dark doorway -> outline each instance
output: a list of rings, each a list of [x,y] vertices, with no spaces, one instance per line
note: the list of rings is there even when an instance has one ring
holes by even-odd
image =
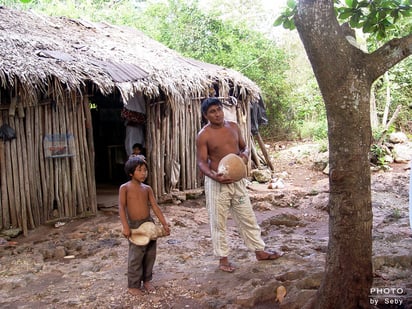
[[[98,93],[89,98],[90,103],[94,136],[93,136],[95,152],[95,170],[96,184],[100,185],[105,184],[114,185],[118,185],[125,182],[129,179],[124,172],[124,164],[127,159],[124,143],[125,137],[125,128],[123,119],[121,117],[121,111],[124,106],[119,93],[117,92],[108,96]]]

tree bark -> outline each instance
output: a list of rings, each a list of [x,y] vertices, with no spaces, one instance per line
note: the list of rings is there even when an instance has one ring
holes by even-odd
[[[349,43],[335,17],[332,0],[299,0],[294,21],[310,61],[324,99],[328,122],[329,158],[330,171],[329,178],[330,191],[329,202],[329,243],[326,257],[325,274],[317,294],[307,305],[306,308],[334,309],[369,308],[369,292],[373,282],[372,265],[372,216],[370,166],[368,156],[372,139],[370,112],[370,92],[373,81],[391,67],[401,60],[394,47],[403,48],[404,54],[410,54],[411,37],[389,42],[372,54],[367,54]]]

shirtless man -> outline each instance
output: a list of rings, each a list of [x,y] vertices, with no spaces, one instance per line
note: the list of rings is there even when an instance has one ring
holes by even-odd
[[[168,235],[170,234],[170,229],[162,212],[155,199],[152,188],[144,183],[148,174],[148,167],[146,162],[141,155],[129,159],[125,164],[125,172],[130,177],[129,181],[121,185],[119,189],[119,215],[122,226],[122,234],[128,239],[131,235],[131,229],[136,229],[145,222],[153,222],[151,215],[151,209],[157,217]],[[128,265],[128,292],[136,297],[144,294],[141,290],[143,282],[143,288],[148,292],[154,292],[155,289],[151,282],[152,278],[152,272],[156,257],[156,253],[157,245],[156,240],[151,240],[146,246],[140,246],[136,245],[129,240]]]
[[[243,138],[239,127],[236,123],[225,120],[222,102],[216,98],[208,98],[202,102],[202,114],[208,120],[208,124],[204,126],[198,134],[196,142],[197,148],[197,158],[198,166],[205,176],[205,185],[206,205],[208,212],[214,254],[219,257],[219,269],[226,272],[234,272],[235,266],[229,262],[228,257],[229,250],[226,237],[227,217],[230,212],[239,229],[246,246],[255,252],[257,260],[273,260],[282,256],[275,252],[264,251],[265,244],[261,237],[261,231],[259,227],[246,189],[245,180],[235,181],[222,174],[217,173],[218,166],[221,159],[229,153],[237,154],[247,163],[249,156],[249,151]]]

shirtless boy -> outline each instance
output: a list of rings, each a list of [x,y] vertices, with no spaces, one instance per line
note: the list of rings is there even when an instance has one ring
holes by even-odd
[[[261,237],[261,231],[259,227],[246,189],[245,180],[235,181],[222,174],[217,173],[220,160],[229,153],[237,154],[247,163],[249,156],[249,151],[243,138],[239,127],[237,123],[225,120],[222,103],[219,99],[211,97],[203,101],[201,107],[203,116],[209,121],[198,134],[196,142],[197,148],[197,158],[198,166],[205,176],[205,184],[206,206],[208,211],[213,249],[215,255],[219,257],[219,269],[226,272],[233,272],[236,268],[228,260],[229,249],[226,237],[227,219],[229,211],[237,224],[242,238],[249,249],[255,252],[257,260],[273,260],[282,256],[275,252],[265,252],[265,244]]]
[[[122,227],[122,233],[128,239],[131,235],[131,229],[137,229],[142,223],[153,220],[150,214],[150,207],[163,226],[167,235],[170,235],[170,229],[163,214],[156,201],[154,195],[152,188],[143,182],[147,179],[148,170],[146,161],[140,156],[136,156],[129,159],[125,164],[125,173],[131,177],[130,181],[121,185],[119,189],[119,214]],[[152,272],[156,257],[156,240],[152,240],[145,246],[138,246],[129,241],[128,266],[128,290],[130,294],[138,296],[143,294],[141,288],[142,282],[144,289],[148,292],[154,292],[154,287],[150,282],[152,279]]]

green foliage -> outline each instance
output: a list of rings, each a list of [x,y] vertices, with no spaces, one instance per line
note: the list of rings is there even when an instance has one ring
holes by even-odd
[[[343,4],[339,1],[335,0],[335,11],[339,20],[344,21],[348,21],[351,27],[361,29],[365,33],[369,33],[376,36],[379,41],[387,37],[387,33],[396,28],[395,24],[402,18],[408,17],[412,15],[411,5],[410,0],[377,0],[373,1],[367,0],[345,0],[345,4]],[[287,7],[275,21],[273,26],[278,26],[282,25],[285,29],[293,30],[295,27],[293,19],[297,12],[296,2],[293,0],[289,0],[287,3]]]
[[[72,0],[32,0],[28,1],[16,0],[2,0],[1,3],[9,7],[25,10],[34,10],[52,16],[64,16],[72,18],[83,19],[99,22],[105,21],[106,22],[119,25],[131,25],[135,15],[139,8],[133,1],[121,1],[99,0],[84,1]]]
[[[410,131],[409,124],[411,117],[411,112],[410,107],[412,95],[412,58],[410,57],[392,68],[388,72],[390,87],[390,96],[391,104],[389,110],[389,115],[392,115],[398,105],[402,106],[401,112],[396,119],[394,125],[397,130],[405,131],[403,130],[406,129]],[[387,85],[383,77],[380,77],[375,83],[375,97],[378,111],[383,111],[387,98]]]
[[[219,48],[229,48],[231,45],[221,41],[221,46],[213,43],[220,32],[223,25],[220,21],[214,20],[200,11],[194,4],[185,4],[184,1],[174,0],[166,2],[151,4],[140,14],[136,18],[134,25],[153,38],[171,48],[196,59],[206,51],[208,51],[212,54],[216,53]]]
[[[344,21],[348,21],[352,28],[359,28],[365,33],[369,33],[375,35],[378,40],[382,40],[387,37],[387,33],[396,28],[395,24],[401,19],[399,18],[411,16],[412,13],[411,8],[410,1],[392,0],[371,1],[345,0],[347,7],[337,7],[338,18]]]
[[[372,128],[372,134],[373,142],[377,142],[378,140],[382,139],[383,135],[385,134],[384,129],[382,126],[379,126],[375,128]]]
[[[300,137],[303,139],[309,139],[317,141],[322,141],[328,138],[328,131],[327,126],[326,119],[322,120],[300,122],[299,126],[300,130]]]
[[[387,154],[386,149],[381,145],[376,144],[372,144],[371,147],[371,162],[375,164],[379,167],[384,169],[388,167],[388,162],[386,162],[385,157]]]
[[[412,132],[411,122],[410,124],[411,114],[410,103],[412,95],[412,58],[408,57],[388,71],[389,83],[389,86],[383,77],[379,78],[375,83],[374,92],[378,111],[383,111],[387,100],[387,87],[390,86],[390,98],[391,102],[389,115],[392,115],[398,105],[402,106],[401,111],[395,121],[394,125],[397,130]],[[388,38],[405,36],[412,32],[412,17],[409,16],[397,22],[391,30],[387,34]],[[367,38],[368,50],[373,50],[379,47],[383,43],[374,36],[371,36]]]
[[[374,51],[386,41],[395,37],[406,36],[412,32],[412,8],[410,0],[379,0],[375,1],[363,0],[345,0],[344,2],[335,0],[335,11],[338,19],[342,22],[348,22],[352,28],[358,28],[368,35],[367,40],[368,50]],[[399,104],[403,107],[395,122],[395,128],[399,130],[412,130],[410,103],[412,84],[412,59],[409,57],[394,67],[389,71],[391,98],[391,103],[389,112],[389,116],[391,116]],[[296,5],[295,1],[288,1],[287,7],[276,20],[274,24],[276,26],[282,25],[287,29],[294,29],[293,19],[296,13]],[[382,77],[377,83],[376,91],[375,95],[378,112],[383,112],[387,100],[386,95],[387,89]],[[304,111],[306,104],[302,103],[299,107]]]
[[[293,19],[297,12],[296,1],[294,0],[288,0],[287,2],[287,6],[280,16],[275,20],[274,25],[274,26],[278,26],[282,25],[285,29],[294,30],[296,27]]]

